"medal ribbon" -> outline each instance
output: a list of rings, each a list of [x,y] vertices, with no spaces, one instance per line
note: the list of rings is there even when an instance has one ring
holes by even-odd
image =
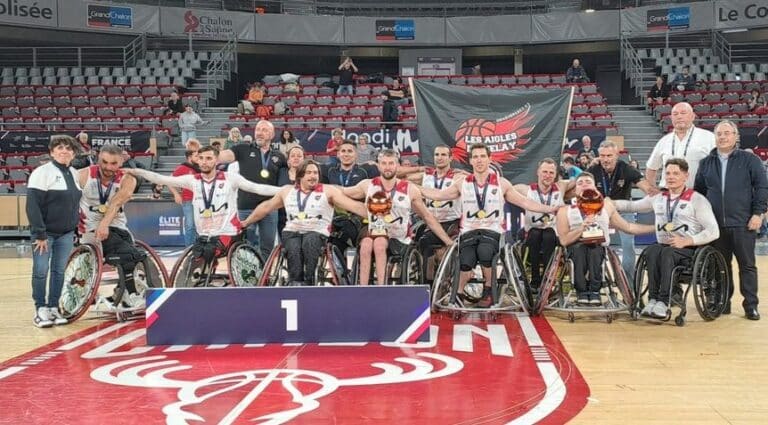
[[[672,221],[673,223],[674,213],[681,199],[683,193],[682,192],[671,206],[671,193],[668,198],[667,196],[667,201],[666,203],[668,220],[671,224]],[[683,192],[686,191],[684,187]]]
[[[211,186],[208,192],[208,196],[206,198],[205,181],[201,177],[201,188],[202,196],[204,204],[204,209],[211,209],[212,205],[213,195],[215,190],[216,182],[216,178],[211,182]]]
[[[311,190],[304,198],[302,202],[301,196],[302,190],[299,188],[297,188],[296,197],[297,195],[297,205],[300,213],[303,213],[305,210],[307,202],[312,192]]]
[[[488,176],[484,186],[482,196],[479,192],[476,179],[473,182],[473,187],[478,207],[480,211],[484,211],[485,207],[486,197],[489,184],[490,176]]]
[[[111,192],[115,181],[115,177],[112,178],[109,183],[105,192],[102,187],[101,178],[101,174],[99,171],[98,176],[98,183],[97,185],[100,205],[106,205]]]

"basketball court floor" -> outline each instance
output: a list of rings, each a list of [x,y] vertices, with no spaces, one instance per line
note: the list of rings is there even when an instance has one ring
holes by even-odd
[[[699,318],[691,299],[686,327],[632,320],[621,314],[609,325],[603,317],[581,318],[570,324],[566,316],[529,317],[525,315],[505,315],[494,321],[479,315],[456,320],[439,314],[432,317],[431,342],[418,344],[322,344],[171,346],[146,347],[143,320],[121,323],[107,320],[83,319],[69,325],[45,329],[33,327],[29,258],[2,258],[0,267],[0,424],[202,423],[413,424],[561,424],[768,424],[768,318],[755,322],[744,319],[737,294],[732,314],[708,323]],[[768,272],[768,257],[757,257],[762,282]],[[189,314],[209,315],[216,312],[202,311]]]

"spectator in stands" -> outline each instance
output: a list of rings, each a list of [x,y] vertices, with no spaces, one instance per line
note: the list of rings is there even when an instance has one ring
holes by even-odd
[[[328,142],[326,146],[326,153],[329,157],[329,165],[333,166],[338,163],[337,153],[339,147],[344,140],[343,130],[341,128],[337,128],[332,130],[332,138]]]
[[[186,144],[187,141],[192,138],[196,138],[197,125],[206,125],[208,122],[203,121],[199,115],[194,111],[191,105],[185,105],[185,111],[179,115],[178,124],[180,128],[181,132],[182,143]]]
[[[583,170],[585,170],[589,168],[592,164],[592,163],[595,158],[590,152],[583,152],[579,154],[578,159],[578,166]]]
[[[191,190],[185,189],[179,194],[178,189],[169,186],[169,189],[173,195],[176,203],[182,206],[184,221],[184,238],[186,246],[190,246],[195,242],[197,235],[194,219],[193,194]],[[175,176],[180,176],[199,173],[198,160],[198,151],[201,147],[200,143],[195,139],[189,139],[186,144],[185,161],[176,167],[172,175]]]
[[[757,114],[764,114],[768,113],[768,102],[764,96],[761,96],[760,91],[754,88],[751,92],[749,103],[748,103],[750,111]]]
[[[579,157],[583,154],[587,154],[593,158],[598,155],[598,151],[597,147],[592,145],[592,141],[590,135],[584,135],[581,139],[582,145],[582,149],[578,153]]]
[[[92,149],[89,143],[89,135],[83,131],[76,135],[76,140],[78,143],[78,148],[75,152],[75,157],[70,165],[76,169],[81,169],[87,167],[96,163],[96,156],[97,154],[96,150]]]
[[[287,162],[287,168],[281,168],[278,177],[278,186],[293,185],[296,183],[296,175],[297,171],[305,159],[305,153],[303,148],[299,144],[295,144],[286,150]],[[278,236],[280,236],[287,220],[286,212],[284,208],[280,208],[278,211]]]
[[[568,179],[574,179],[580,175],[584,171],[577,166],[573,157],[573,156],[565,154],[563,158],[562,163],[566,173]]]
[[[257,106],[262,104],[264,95],[264,89],[260,82],[256,82],[248,85],[244,96],[238,105],[238,114],[242,115],[249,114],[255,114]]]
[[[481,75],[482,73],[481,66],[482,65],[478,64],[472,67],[472,75]]]
[[[296,146],[300,146],[300,142],[293,134],[290,130],[286,129],[282,131],[282,132],[280,137],[278,141],[277,148],[280,152],[287,156],[289,152],[292,148]],[[295,168],[298,169],[298,164]]]
[[[64,280],[65,265],[72,250],[79,218],[79,204],[82,192],[77,182],[75,170],[70,166],[77,148],[77,142],[70,136],[57,135],[50,138],[49,149],[53,161],[34,169],[29,177],[26,210],[33,242],[32,292],[36,314],[33,321],[35,326],[42,328],[65,324],[69,321],[60,314],[58,307]]]
[[[338,68],[339,72],[339,86],[337,91],[337,95],[347,94],[352,96],[354,93],[353,89],[354,77],[354,73],[358,73],[358,69],[350,57],[345,57],[344,59]]]
[[[647,162],[645,174],[649,183],[655,185],[657,181],[657,173],[670,158],[683,158],[689,163],[689,178],[687,182],[687,187],[693,187],[694,180],[700,161],[708,155],[715,146],[715,135],[710,131],[698,128],[693,125],[696,116],[690,104],[686,102],[679,102],[671,109],[671,118],[674,130],[661,138],[654,148]],[[662,172],[660,187],[665,185],[664,176]]]
[[[663,76],[657,76],[655,84],[651,88],[648,93],[647,102],[649,106],[653,106],[667,102],[669,95],[669,87],[665,83]]]
[[[404,105],[408,103],[408,94],[406,88],[402,85],[402,81],[398,78],[393,81],[392,87],[383,94],[384,101],[382,109],[382,121],[389,124],[383,125],[387,128],[392,128],[399,119],[399,106]]]
[[[378,156],[379,150],[375,148],[369,144],[369,138],[368,134],[360,134],[358,138],[357,154],[357,158],[356,162],[358,165],[367,164],[376,165],[377,160]]]
[[[587,75],[586,71],[581,65],[579,59],[574,59],[571,67],[568,68],[566,74],[566,81],[570,83],[586,83],[590,81]]]
[[[679,91],[687,91],[694,90],[696,82],[694,76],[690,74],[690,67],[687,65],[682,67],[682,72],[677,74],[670,85],[675,89]]]
[[[630,160],[628,164],[628,165],[636,170],[640,171],[640,167],[638,161],[634,160]]]
[[[232,127],[229,131],[227,139],[224,146],[224,149],[229,149],[233,146],[242,142],[243,138],[241,133],[238,127]]]
[[[166,115],[177,115],[182,114],[185,110],[183,103],[179,96],[175,91],[171,93],[169,98],[167,102],[167,106],[163,113]]]

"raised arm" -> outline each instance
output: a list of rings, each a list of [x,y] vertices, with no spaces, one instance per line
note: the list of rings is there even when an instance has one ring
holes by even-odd
[[[255,183],[246,179],[239,174],[233,173],[227,173],[227,178],[232,182],[234,187],[241,190],[263,196],[273,196],[279,193],[282,187]]]
[[[361,217],[367,217],[368,210],[363,203],[354,200],[346,196],[339,188],[331,186],[325,186],[328,191],[329,200],[335,207],[339,207],[345,210],[353,213]]]
[[[624,200],[611,200],[615,206],[617,211],[621,213],[638,213],[649,212],[653,211],[653,196],[647,196],[639,200],[634,201]]]
[[[513,189],[518,193],[523,196],[527,196],[528,191],[529,187],[527,185],[521,184],[515,184],[514,186],[513,184]]]
[[[363,199],[365,198],[369,183],[369,180],[365,179],[367,180],[360,181],[357,185],[348,187],[339,187],[342,193],[346,196],[353,199]]]
[[[234,152],[230,149],[226,149],[220,152],[219,153],[218,158],[218,162],[221,163],[230,163],[235,161],[236,159]]]
[[[445,245],[450,245],[454,242],[445,231],[435,217],[429,212],[424,203],[419,189],[415,187],[411,187],[409,191],[409,195],[412,199],[411,204],[414,212],[423,218],[428,227],[433,231],[433,233],[441,239]]]
[[[241,225],[245,228],[254,223],[259,221],[264,218],[267,214],[284,206],[283,198],[290,189],[289,187],[283,187],[281,192],[269,199],[261,203],[245,220],[241,221]]]
[[[610,199],[606,199],[603,208],[606,209],[609,216],[609,222],[610,226],[623,232],[635,235],[655,232],[655,225],[645,225],[634,223],[630,223],[623,219]]]
[[[460,189],[464,181],[464,177],[460,177],[462,178],[457,179],[454,184],[446,188],[442,189],[427,188],[419,186],[418,189],[426,198],[434,200],[443,201],[453,200],[459,198],[461,194]]]
[[[137,182],[136,178],[131,175],[125,175],[122,180],[120,185],[120,189],[108,204],[107,210],[105,213],[96,230],[96,236],[98,240],[103,241],[108,237],[109,231],[109,226],[122,207],[130,200],[134,192]]]
[[[528,211],[543,213],[552,213],[558,210],[558,206],[550,206],[539,203],[527,198],[514,189],[510,182],[507,180],[502,178],[501,183],[501,187],[504,192],[504,197],[506,201],[516,205]]]
[[[194,190],[196,180],[193,175],[173,176],[167,176],[146,170],[135,168],[123,168],[122,170],[127,174],[134,176],[141,177],[153,183],[167,186],[171,186],[185,188],[190,190]]]

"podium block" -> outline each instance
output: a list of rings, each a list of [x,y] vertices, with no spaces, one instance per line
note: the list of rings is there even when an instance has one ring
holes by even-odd
[[[266,343],[419,342],[429,341],[430,311],[429,287],[423,285],[413,286],[397,286],[282,287],[229,288],[148,288],[146,319],[147,345],[245,344]]]

